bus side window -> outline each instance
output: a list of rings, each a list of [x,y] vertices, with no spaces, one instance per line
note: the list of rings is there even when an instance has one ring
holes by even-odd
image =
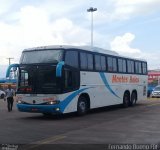
[[[100,55],[95,55],[95,68],[97,71],[101,71],[101,59]]]
[[[78,89],[80,84],[79,78],[79,74],[78,71],[72,70],[65,70],[64,81],[64,90],[66,91],[70,91]]]
[[[87,70],[87,54],[83,52],[81,52],[80,55],[80,66],[82,70]]]
[[[128,73],[135,73],[134,66],[134,61],[132,60],[127,60],[127,69]]]
[[[110,72],[116,72],[117,70],[117,59],[113,57],[109,57],[107,58],[108,70]]]
[[[78,60],[78,52],[76,51],[66,51],[65,61],[65,65],[66,64],[73,67],[78,68],[79,67]]]
[[[141,74],[142,72],[142,67],[141,62],[135,62],[135,70],[137,74]]]
[[[118,71],[121,72],[125,73],[126,71],[126,60],[121,58],[119,58],[118,61]]]
[[[142,65],[142,70],[143,74],[147,74],[147,63],[143,62]]]

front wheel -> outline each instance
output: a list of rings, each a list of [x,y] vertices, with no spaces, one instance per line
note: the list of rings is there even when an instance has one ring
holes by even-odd
[[[128,93],[125,93],[123,99],[123,107],[127,108],[129,106],[130,102],[130,98]]]
[[[81,96],[78,101],[77,106],[77,114],[81,116],[82,115],[86,114],[88,110],[88,105],[87,101],[85,97]]]
[[[3,94],[1,94],[1,99],[3,99],[5,95]]]

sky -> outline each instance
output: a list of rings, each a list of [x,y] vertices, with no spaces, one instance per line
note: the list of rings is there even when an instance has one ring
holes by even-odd
[[[40,46],[55,45],[90,45],[91,37],[91,13],[86,11],[91,7],[98,9],[93,14],[93,46],[115,51],[124,56],[138,58],[147,60],[149,69],[160,69],[160,27],[160,0],[87,0],[16,0],[0,0],[0,73],[0,77],[5,77],[5,73],[8,62],[7,58],[12,57],[11,63],[18,63],[23,49]]]

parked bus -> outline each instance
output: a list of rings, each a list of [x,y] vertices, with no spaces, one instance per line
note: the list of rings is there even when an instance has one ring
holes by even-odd
[[[12,64],[8,69],[6,77],[9,77],[9,72],[12,67],[18,67],[17,96],[17,107],[20,112],[29,112],[42,113],[46,115],[53,114],[61,114],[65,113],[76,112],[80,115],[84,114],[89,110],[95,108],[119,104],[123,104],[126,107],[135,105],[138,100],[146,99],[147,93],[147,62],[143,60],[133,59],[120,56],[115,52],[94,47],[92,52],[89,47],[60,46],[48,46],[44,47],[40,47],[23,50],[19,64]]]

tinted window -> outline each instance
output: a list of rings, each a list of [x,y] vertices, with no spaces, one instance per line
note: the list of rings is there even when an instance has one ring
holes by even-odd
[[[95,55],[95,69],[100,71],[101,69],[101,57],[99,55]]]
[[[20,61],[21,64],[25,64],[40,63],[56,63],[62,60],[63,52],[63,50],[35,50],[33,51],[24,51],[22,54]]]
[[[135,69],[136,73],[141,74],[142,72],[142,67],[141,62],[135,62]]]
[[[121,72],[126,72],[126,60],[124,59],[118,59],[118,71]]]
[[[95,55],[95,69],[99,71],[106,71],[106,61],[105,56]]]
[[[134,61],[128,60],[127,61],[127,67],[128,73],[134,73]]]
[[[123,72],[126,72],[126,60],[124,58],[123,63]]]
[[[56,78],[57,80],[56,76],[55,71],[54,69],[41,69],[43,68],[39,69],[37,79],[37,89],[38,93],[42,93],[40,92],[47,93],[51,93],[53,92],[54,94],[55,90],[55,87],[57,87],[57,83]]]
[[[110,72],[116,72],[117,70],[117,59],[113,57],[109,57],[107,58],[108,70]]]
[[[101,69],[102,71],[106,71],[106,60],[104,56],[101,56]]]
[[[81,69],[85,69],[86,71],[87,67],[87,57],[86,53],[80,53],[80,63]]]
[[[143,61],[142,66],[142,70],[143,74],[147,74],[147,63],[144,63]]]
[[[66,64],[70,66],[78,68],[78,52],[76,51],[67,51],[66,53],[65,60],[65,64]]]
[[[88,70],[93,70],[93,55],[88,53],[85,53],[81,52],[80,55],[80,63],[81,69]]]
[[[27,71],[25,70],[21,70],[20,82],[20,86],[28,86],[29,82],[28,81],[29,75]]]
[[[87,59],[88,57],[87,61],[88,59],[88,70],[93,70],[93,55],[91,54],[87,54]]]
[[[79,77],[79,72],[75,70],[70,70],[66,69],[64,73],[64,91],[68,92],[66,91],[72,91],[78,89],[79,87],[80,82]]]

